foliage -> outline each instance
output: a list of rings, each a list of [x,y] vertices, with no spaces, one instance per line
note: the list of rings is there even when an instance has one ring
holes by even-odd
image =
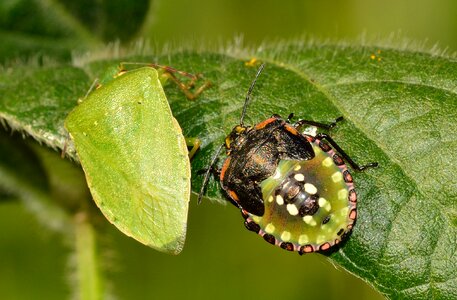
[[[0,200],[21,199],[42,223],[70,238],[78,232],[89,232],[85,240],[75,239],[75,249],[87,250],[78,257],[82,264],[97,261],[94,239],[102,220],[91,202],[80,168],[51,154],[45,148],[63,150],[68,135],[63,126],[66,116],[88,89],[94,79],[102,76],[106,69],[126,60],[131,61],[157,62],[190,72],[203,74],[214,85],[194,101],[188,101],[174,85],[166,85],[165,91],[174,115],[183,129],[185,136],[198,136],[202,141],[202,147],[192,161],[192,191],[199,192],[202,179],[196,172],[206,167],[225,136],[239,120],[244,96],[257,68],[248,63],[252,58],[268,63],[256,86],[245,124],[255,124],[274,113],[286,116],[292,111],[297,117],[327,122],[342,115],[346,120],[330,133],[357,162],[379,161],[380,168],[354,174],[359,198],[359,218],[350,240],[341,248],[330,256],[331,260],[360,277],[388,297],[406,299],[448,299],[456,296],[457,184],[453,166],[457,160],[457,114],[456,84],[457,65],[454,59],[443,55],[381,46],[367,46],[299,40],[266,44],[256,50],[232,45],[222,49],[178,48],[171,51],[153,51],[147,54],[131,51],[121,58],[111,54],[118,48],[95,48],[104,43],[79,25],[84,18],[66,14],[70,4],[47,1],[18,1],[22,6],[10,8],[3,2],[1,24],[4,29],[0,34],[7,47],[2,47],[1,60],[6,63],[0,78],[0,118],[7,130],[24,133],[24,141],[3,132],[0,136]],[[78,274],[82,289],[79,293],[89,298],[104,293],[100,270],[80,267]],[[205,194],[211,199],[224,202],[217,180],[211,179]],[[31,25],[23,22],[23,28],[13,28],[25,16],[15,12],[39,11]],[[87,56],[79,55],[71,62],[70,55],[75,45],[82,50],[91,50]],[[28,62],[13,62],[11,58],[24,57],[31,53],[36,56]],[[105,29],[97,36],[109,38],[114,36]],[[121,25],[116,32],[120,38],[127,35]],[[87,278],[96,278],[94,286],[88,284]],[[88,245],[94,251],[88,251],[81,243]],[[67,154],[78,160],[68,148]],[[109,16],[107,9],[100,9]]]

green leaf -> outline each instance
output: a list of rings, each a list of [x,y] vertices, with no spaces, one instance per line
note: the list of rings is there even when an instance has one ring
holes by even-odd
[[[377,160],[381,167],[363,172],[353,172],[359,198],[359,216],[353,234],[346,244],[330,256],[334,261],[371,284],[388,297],[407,299],[454,298],[457,293],[457,206],[457,178],[454,174],[454,163],[457,159],[456,85],[457,65],[452,58],[419,52],[371,47],[296,43],[266,46],[256,52],[217,53],[182,52],[159,57],[141,57],[142,61],[156,62],[194,73],[201,73],[214,84],[194,102],[188,101],[174,85],[167,85],[165,90],[174,115],[183,129],[185,136],[198,136],[202,141],[202,147],[193,160],[192,190],[199,192],[202,178],[195,173],[208,165],[217,147],[223,143],[225,135],[238,123],[245,94],[257,69],[244,63],[253,57],[266,62],[267,66],[258,81],[244,124],[255,124],[275,113],[285,116],[292,112],[298,117],[326,122],[342,115],[346,120],[331,132],[334,139],[360,164]],[[107,63],[95,62],[84,66],[89,75],[79,68],[14,69],[11,75],[0,77],[0,106],[1,118],[18,130],[22,130],[51,147],[62,147],[65,134],[62,125],[67,112],[88,89],[92,80],[102,75]],[[212,178],[206,192],[207,197],[223,201],[218,181]],[[20,101],[35,103],[32,110]],[[52,80],[42,80],[38,74],[44,74]],[[136,58],[122,61],[140,61]]]
[[[8,70],[0,74],[1,90],[0,114],[1,120],[14,130],[19,130],[25,132],[36,140],[45,143],[48,147],[63,149],[65,142],[68,137],[64,126],[64,118],[77,103],[78,97],[84,95],[90,85],[90,80],[83,70],[68,66],[45,68],[40,68],[23,66]]]

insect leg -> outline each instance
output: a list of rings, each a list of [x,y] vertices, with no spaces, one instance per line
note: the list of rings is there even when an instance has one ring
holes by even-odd
[[[70,138],[68,134],[68,132],[65,138],[64,143],[64,144],[61,151],[61,155],[60,155],[62,159],[65,158],[65,155],[67,151],[68,145]]]
[[[201,141],[199,138],[195,137],[189,138],[191,137],[186,137],[185,140],[188,147],[192,147],[190,151],[189,152],[189,159],[192,159],[196,152],[200,147],[201,143]]]
[[[224,147],[225,145],[226,144],[222,144],[218,149],[213,157],[209,166],[206,170],[202,185],[200,192],[198,196],[198,204],[200,204],[201,203],[204,192],[205,189],[208,183],[209,177],[214,166],[220,153]]]
[[[197,175],[202,175],[209,171],[211,174],[217,178],[219,178],[222,171],[216,168],[212,167],[213,168],[204,168],[197,171]]]
[[[324,133],[319,133],[316,135],[316,139],[322,140],[323,139],[327,140],[343,157],[349,164],[352,168],[358,171],[361,171],[367,168],[377,167],[379,163],[375,162],[372,162],[365,165],[359,165],[351,159],[351,158],[330,136]]]
[[[166,69],[165,68],[166,72],[162,74],[164,75],[163,76],[169,79],[175,83],[178,87],[185,95],[189,100],[194,100],[205,90],[211,86],[211,82],[206,80],[204,83],[193,92],[189,90],[194,87],[196,82],[201,76],[200,74],[196,75],[192,75],[191,80],[190,82],[186,84],[177,78],[175,74]]]
[[[197,98],[202,92],[211,86],[211,82],[207,80],[199,87],[193,92],[189,91],[194,87],[197,80],[203,78],[202,74],[192,74],[184,71],[178,70],[172,67],[153,63],[148,63],[122,62],[119,67],[120,73],[128,71],[127,70],[126,66],[130,65],[137,66],[148,66],[158,70],[162,70],[164,72],[160,75],[165,79],[165,83],[169,79],[176,84],[189,100],[193,100]],[[182,82],[175,74],[179,74],[181,76],[190,78],[190,82],[186,83]]]
[[[304,125],[308,125],[315,126],[319,128],[323,128],[324,129],[329,130],[336,126],[338,122],[342,121],[344,119],[341,115],[340,117],[336,118],[334,122],[327,124],[328,123],[323,123],[310,120],[298,120],[294,125],[299,131]],[[293,114],[290,114],[288,118],[289,121],[293,116]]]

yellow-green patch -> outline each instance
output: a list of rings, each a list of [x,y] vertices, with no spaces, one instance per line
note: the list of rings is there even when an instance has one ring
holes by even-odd
[[[261,186],[265,205],[265,214],[254,221],[267,233],[272,234],[282,242],[291,242],[299,247],[310,244],[316,247],[326,242],[332,245],[337,240],[341,240],[341,231],[348,232],[347,225],[354,223],[349,217],[349,209],[351,205],[348,200],[348,185],[344,182],[342,173],[338,166],[327,159],[332,157],[328,153],[321,151],[316,143],[312,143],[313,149],[316,155],[313,159],[300,161],[284,160],[280,161],[275,172],[276,178],[272,176],[261,182]],[[319,209],[313,214],[301,216],[298,210],[300,199],[297,203],[287,204],[281,195],[277,194],[276,199],[280,197],[281,201],[265,201],[273,197],[285,179],[291,176],[298,182],[304,183],[303,189],[307,194],[316,196]],[[334,174],[340,174],[341,180],[333,181]],[[271,227],[275,229],[273,233]]]

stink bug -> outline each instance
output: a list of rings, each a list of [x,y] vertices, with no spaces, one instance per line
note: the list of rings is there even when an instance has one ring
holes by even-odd
[[[178,254],[184,245],[190,190],[190,163],[186,144],[192,139],[185,139],[178,123],[172,114],[169,104],[162,87],[161,77],[155,68],[148,66],[128,71],[123,70],[114,77],[107,76],[108,80],[89,93],[87,97],[69,114],[65,121],[65,126],[73,141],[89,187],[94,200],[106,218],[125,234],[144,244],[163,252]],[[197,143],[191,152],[190,157],[198,147]],[[174,69],[167,67],[164,71],[169,72]],[[186,87],[177,82],[181,89]],[[190,94],[185,93],[188,99]]]
[[[331,124],[327,124],[306,120],[291,123],[292,113],[286,120],[276,114],[254,126],[244,126],[243,121],[253,88],[265,65],[261,65],[247,93],[239,125],[235,126],[225,140],[225,144],[220,147],[206,172],[199,197],[200,201],[212,169],[220,152],[225,146],[227,157],[221,169],[218,173],[221,186],[230,201],[240,209],[247,229],[259,234],[268,242],[290,251],[297,251],[301,254],[318,251],[326,251],[346,238],[350,233],[357,217],[357,196],[351,174],[345,162],[358,171],[377,166],[376,162],[360,166],[347,155],[330,136],[324,133],[312,134],[300,132],[306,125],[327,129],[334,127],[341,117]]]

